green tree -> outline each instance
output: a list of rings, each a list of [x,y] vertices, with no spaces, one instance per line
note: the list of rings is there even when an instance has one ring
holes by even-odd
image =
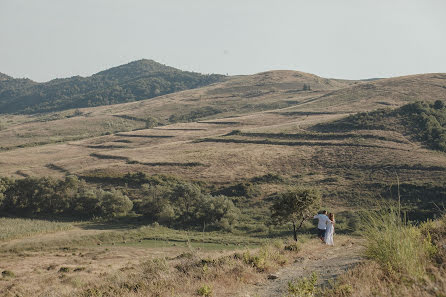
[[[100,195],[101,199],[100,205],[101,211],[101,215],[104,217],[112,217],[120,215],[125,215],[132,209],[133,205],[132,201],[125,195],[123,195],[121,191],[113,190],[109,192],[101,191]]]
[[[440,100],[436,100],[434,103],[433,107],[436,109],[443,109],[445,106],[444,102]]]
[[[297,241],[297,230],[301,228],[303,222],[319,209],[321,202],[321,195],[319,191],[313,188],[306,188],[294,187],[296,188],[291,188],[287,191],[280,194],[276,201],[275,200],[271,208],[271,219],[274,224],[280,224],[290,222],[293,224],[293,236],[295,241]]]

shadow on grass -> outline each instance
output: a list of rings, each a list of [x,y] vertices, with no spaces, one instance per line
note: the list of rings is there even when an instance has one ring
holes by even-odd
[[[150,225],[154,221],[152,221],[140,216],[134,217],[127,216],[125,217],[115,218],[107,220],[95,220],[81,224],[79,227],[85,230],[113,230],[136,229],[142,226]]]

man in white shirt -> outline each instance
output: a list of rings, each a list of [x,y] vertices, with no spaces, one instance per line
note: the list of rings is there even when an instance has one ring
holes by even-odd
[[[327,215],[327,210],[326,212],[325,210],[320,213],[314,216],[314,219],[318,219],[318,236],[323,242],[324,240],[327,223],[328,220],[329,222],[329,219]]]

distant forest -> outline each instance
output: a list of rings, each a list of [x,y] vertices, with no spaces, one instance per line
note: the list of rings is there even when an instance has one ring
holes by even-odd
[[[56,111],[73,108],[90,107],[136,101],[184,90],[205,86],[223,80],[226,76],[213,74],[209,75],[183,71],[163,65],[151,60],[140,60],[100,72],[89,77],[82,77],[78,76],[62,79],[57,79],[44,83],[38,83],[28,79],[15,79],[3,74],[0,77],[0,113],[22,113],[26,114]]]

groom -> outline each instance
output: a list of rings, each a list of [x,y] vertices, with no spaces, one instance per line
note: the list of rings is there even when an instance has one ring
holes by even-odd
[[[329,221],[329,219],[327,215],[327,211],[325,210],[314,216],[314,219],[318,219],[318,236],[323,242],[324,240],[326,229],[327,221]]]

